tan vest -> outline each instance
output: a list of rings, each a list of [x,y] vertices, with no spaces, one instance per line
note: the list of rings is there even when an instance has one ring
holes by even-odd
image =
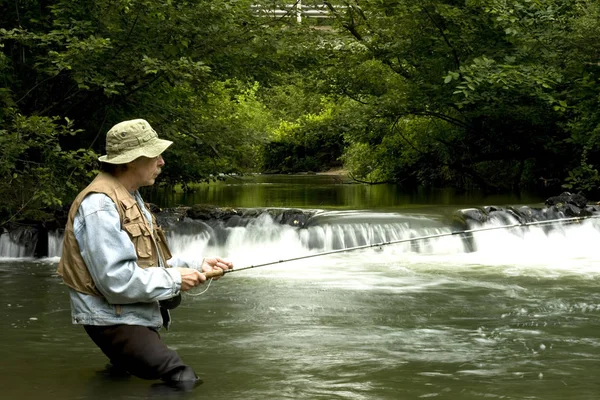
[[[159,256],[162,260],[162,265],[167,266],[166,261],[172,257],[167,245],[166,239],[163,231],[157,224],[154,216],[152,215],[152,229],[149,224],[136,201],[124,186],[110,174],[100,173],[75,199],[70,209],[64,235],[62,254],[57,271],[67,285],[80,292],[103,297],[96,288],[92,278],[82,257],[80,249],[73,230],[74,219],[81,203],[88,194],[95,193],[103,193],[110,197],[117,206],[120,218],[122,230],[127,232],[134,245],[137,255],[137,265],[142,268],[155,267],[160,266]]]

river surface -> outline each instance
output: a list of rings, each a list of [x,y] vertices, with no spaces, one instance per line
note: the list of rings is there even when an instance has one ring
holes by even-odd
[[[433,207],[437,209],[446,208],[469,207],[475,205],[534,204],[543,203],[545,197],[533,194],[484,194],[480,192],[458,192],[452,189],[430,189],[407,192],[397,185],[390,184],[374,185],[356,184],[346,177],[333,175],[259,175],[251,176],[229,177],[223,181],[195,186],[192,191],[186,193],[165,191],[160,189],[146,190],[144,198],[162,207],[171,207],[177,205],[211,204],[222,207],[290,207],[365,210],[363,209],[392,210],[419,209]]]
[[[185,295],[182,305],[173,312],[174,322],[171,330],[160,334],[205,381],[191,392],[175,392],[137,378],[114,380],[99,373],[107,361],[79,326],[71,325],[67,290],[55,273],[59,255],[41,260],[6,256],[0,260],[0,300],[1,329],[0,398],[21,400],[70,399],[261,399],[494,399],[593,400],[600,399],[600,220],[590,219],[576,224],[474,232],[472,252],[467,250],[460,236],[452,235],[444,222],[450,210],[485,204],[534,204],[540,199],[434,198],[399,204],[393,194],[382,195],[381,208],[374,199],[362,203],[354,197],[370,188],[331,183],[330,192],[339,196],[327,203],[326,183],[317,185],[322,197],[310,192],[312,187],[288,187],[297,183],[228,188],[210,198],[196,197],[193,202],[239,207],[259,207],[268,196],[273,206],[317,208],[316,200],[326,209],[320,223],[301,229],[275,223],[267,215],[244,227],[232,227],[224,240],[214,240],[209,232],[172,232],[169,239],[176,255],[222,255],[232,260],[238,268],[274,262],[264,267],[240,270]],[[322,252],[361,245],[367,237],[376,242],[428,236],[433,238],[318,256]],[[237,205],[228,190],[246,193]],[[253,204],[249,199],[251,192],[261,193]],[[340,201],[339,193],[344,193],[349,202]],[[263,194],[265,186],[273,193]]]

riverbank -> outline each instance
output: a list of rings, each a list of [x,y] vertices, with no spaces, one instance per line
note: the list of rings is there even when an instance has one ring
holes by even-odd
[[[342,168],[334,168],[327,171],[322,172],[318,172],[315,174],[320,175],[324,175],[328,176],[329,175],[331,176],[348,177],[348,171]]]

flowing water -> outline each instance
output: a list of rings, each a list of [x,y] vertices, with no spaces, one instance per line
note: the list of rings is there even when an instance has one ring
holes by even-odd
[[[446,220],[449,204],[413,207],[419,211],[361,209],[323,212],[306,228],[277,224],[266,214],[244,227],[224,227],[225,236],[200,224],[194,229],[171,230],[170,241],[176,255],[224,255],[240,267],[274,262],[268,266],[237,271],[192,292],[173,313],[174,323],[170,332],[162,332],[163,339],[192,366],[205,382],[190,393],[168,391],[136,378],[115,380],[98,373],[107,361],[80,327],[71,325],[67,291],[55,273],[59,254],[40,260],[8,256],[0,261],[1,332],[0,399],[147,399],[151,398],[232,399],[565,399],[590,400],[600,398],[600,255],[600,220],[590,219],[576,224],[474,232],[469,249],[460,235],[451,235]],[[439,234],[434,238],[311,257],[322,252],[373,243]],[[293,257],[299,260],[278,263]]]

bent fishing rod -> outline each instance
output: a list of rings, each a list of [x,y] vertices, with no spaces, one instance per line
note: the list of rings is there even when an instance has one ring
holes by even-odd
[[[268,266],[283,263],[305,259],[340,253],[395,244],[432,239],[449,236],[471,234],[479,232],[513,228],[555,224],[562,223],[573,223],[588,219],[593,219],[600,218],[600,214],[591,216],[564,218],[551,220],[517,223],[506,225],[476,228],[472,229],[420,236],[371,244],[339,249],[274,261],[226,270],[215,270],[205,273],[206,279],[222,276],[228,273]]]

